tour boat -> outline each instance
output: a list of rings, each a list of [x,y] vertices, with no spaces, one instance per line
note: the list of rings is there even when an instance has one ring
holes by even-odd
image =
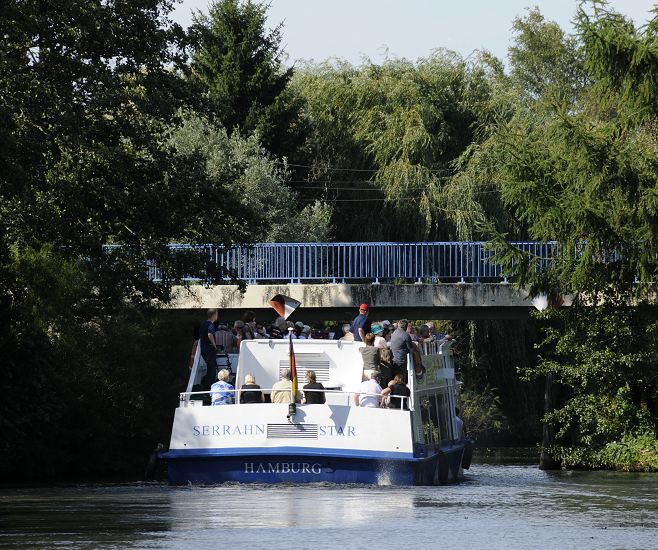
[[[221,368],[233,359],[236,387],[234,404],[215,406],[204,405],[200,392],[192,391],[202,378],[206,367],[197,351],[186,393],[182,393],[175,414],[169,449],[161,455],[167,462],[170,484],[265,483],[301,483],[314,482],[407,485],[436,485],[459,479],[470,462],[466,443],[458,433],[459,421],[455,418],[458,395],[451,342],[422,344],[424,375],[419,379],[414,375],[413,364],[409,364],[408,385],[411,391],[407,409],[358,407],[354,402],[363,378],[362,343],[338,340],[293,340],[293,350],[300,393],[308,370],[313,370],[325,388],[326,404],[240,403],[239,390],[247,374],[253,374],[267,397],[283,370],[290,367],[290,343],[288,339],[243,340],[238,356],[225,356]]]

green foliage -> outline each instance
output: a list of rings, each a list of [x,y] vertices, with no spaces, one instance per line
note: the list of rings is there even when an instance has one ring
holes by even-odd
[[[609,304],[596,307],[561,309],[542,314],[546,322],[545,338],[540,347],[540,360],[536,368],[527,370],[525,374],[531,377],[553,374],[563,394],[560,405],[546,415],[544,420],[556,426],[556,442],[551,447],[551,454],[564,460],[567,465],[584,465],[596,467],[618,467],[613,464],[613,452],[621,452],[615,442],[638,436],[649,437],[655,431],[655,421],[647,405],[658,386],[658,373],[655,368],[658,351],[655,341],[658,315],[654,308],[620,309]],[[644,469],[643,465],[627,462],[623,469]]]
[[[557,446],[548,448],[552,455],[560,459],[566,467],[584,467],[602,469],[612,469],[624,471],[643,472],[658,472],[658,440],[653,432],[637,434],[626,434],[619,440],[610,441],[603,448],[591,449],[584,447],[565,447]]]
[[[582,52],[575,37],[566,35],[556,23],[545,20],[536,7],[528,12],[526,17],[515,19],[512,29],[514,34],[513,44],[509,49],[510,67],[509,82],[528,104],[540,98],[551,98],[554,102],[574,101],[587,78],[583,66]]]
[[[555,298],[568,292],[578,294],[573,308],[538,315],[546,333],[537,366],[527,352],[534,338],[533,323],[470,322],[461,366],[465,384],[464,417],[472,432],[510,431],[533,438],[539,395],[532,379],[555,378],[561,392],[559,406],[545,418],[555,426],[558,439],[551,452],[567,464],[642,470],[656,468],[656,376],[658,316],[647,292],[658,275],[658,100],[656,88],[658,17],[640,29],[598,1],[576,12],[576,36],[569,36],[534,9],[514,22],[509,71],[485,51],[472,63],[443,50],[415,62],[396,60],[352,66],[343,62],[311,64],[294,73],[282,66],[281,26],[266,30],[266,3],[216,0],[206,15],[198,14],[189,36],[167,19],[173,5],[167,0],[133,0],[126,2],[8,0],[0,11],[0,322],[0,347],[7,390],[0,409],[2,476],[112,472],[136,451],[141,457],[157,441],[165,441],[175,394],[183,382],[171,365],[175,338],[146,304],[169,298],[170,286],[192,272],[214,278],[197,257],[167,249],[170,242],[233,244],[264,240],[399,240],[493,238],[496,256],[516,283]],[[538,271],[537,258],[505,244],[510,239],[556,240],[552,269]],[[144,266],[155,261],[162,269],[162,281],[149,280]],[[188,65],[184,48],[191,45],[192,61]]]
[[[443,193],[446,180],[452,170],[452,163],[472,141],[474,124],[485,116],[486,100],[491,92],[483,71],[469,65],[454,53],[441,51],[415,63],[405,60],[390,60],[378,65],[368,61],[358,68],[344,62],[309,65],[297,71],[292,82],[292,90],[303,98],[311,132],[306,144],[307,163],[313,168],[298,177],[300,184],[315,188],[312,194],[335,202],[334,217],[338,239],[352,240],[356,231],[363,238],[375,240],[415,240],[448,238],[457,214],[450,204],[451,198]]]
[[[0,61],[0,118],[6,122],[0,128],[0,142],[7,144],[0,152],[0,221],[6,241],[38,250],[43,242],[52,243],[74,261],[82,257],[89,261],[88,273],[97,289],[97,307],[110,307],[124,299],[143,300],[168,298],[169,284],[200,268],[180,254],[173,255],[166,247],[169,242],[208,242],[216,235],[210,228],[223,228],[220,234],[230,242],[248,240],[241,228],[248,219],[226,200],[222,189],[199,175],[194,156],[178,155],[163,144],[164,136],[188,97],[188,90],[176,67],[184,68],[180,51],[182,30],[165,19],[172,5],[145,0],[126,3],[100,3],[92,1],[65,1],[52,4],[12,1],[0,14],[3,33]],[[166,277],[162,284],[149,280],[144,267],[148,261],[157,261]],[[109,250],[103,246],[108,244],[127,245]]]
[[[609,8],[606,2],[598,0],[592,0],[590,13],[581,7],[578,11],[576,19],[578,33],[583,44],[585,66],[595,83],[595,93],[601,109],[611,117],[623,114],[621,123],[629,122],[631,126],[654,119],[658,113],[658,92],[656,88],[656,80],[658,76],[658,49],[655,44],[658,34],[658,17],[654,16],[646,25],[636,29],[631,19]],[[621,112],[616,111],[619,106],[625,107]],[[654,5],[653,14],[657,13]]]
[[[294,153],[300,142],[303,131],[299,116],[299,104],[286,88],[293,74],[292,68],[284,69],[282,61],[284,55],[281,45],[282,24],[271,30],[266,28],[268,4],[264,3],[234,0],[216,0],[209,5],[208,14],[197,13],[190,31],[193,47],[191,71],[191,80],[204,93],[210,113],[231,133],[237,128],[242,135],[258,134],[265,147],[277,156],[288,156]]]
[[[608,443],[604,449],[599,453],[598,459],[604,467],[627,471],[658,471],[658,439],[651,432],[638,435],[624,435],[620,442],[615,441]]]
[[[581,8],[577,19],[579,38],[567,37],[552,23],[545,22],[535,10],[525,19],[516,21],[517,39],[512,51],[512,72],[505,85],[518,94],[513,110],[504,113],[495,126],[487,128],[484,141],[469,153],[460,181],[496,181],[503,201],[517,221],[505,227],[493,219],[489,225],[505,233],[499,243],[499,258],[513,273],[520,284],[533,286],[533,291],[587,292],[592,301],[600,294],[623,303],[637,275],[641,281],[653,280],[658,268],[656,230],[655,188],[658,158],[655,134],[655,116],[648,106],[652,100],[641,83],[652,78],[652,68],[646,63],[647,45],[655,40],[656,24],[649,24],[643,32],[630,31],[623,17],[605,11],[590,19]],[[510,237],[558,241],[551,272],[537,275],[534,257],[524,257],[502,243]],[[627,62],[625,73],[634,83],[601,76],[615,71],[615,63]],[[644,52],[645,56],[624,54],[614,59],[609,58],[618,41],[623,41],[628,50]],[[635,85],[642,108],[627,97]]]
[[[183,155],[194,156],[202,162],[203,176],[224,192],[226,200],[232,201],[235,208],[249,213],[252,223],[243,229],[251,241],[260,242],[322,242],[329,238],[331,230],[330,225],[331,209],[318,201],[301,209],[299,215],[293,215],[297,210],[295,193],[285,185],[287,175],[286,166],[276,163],[260,145],[256,135],[243,139],[236,131],[229,137],[223,128],[218,128],[194,113],[184,113],[181,124],[172,129],[169,142],[176,151]],[[225,233],[231,234],[231,227],[218,227],[215,239],[226,242]],[[233,182],[229,187],[225,182]]]
[[[0,227],[0,346],[6,395],[0,407],[3,461],[1,477],[128,470],[126,457],[142,454],[158,440],[166,441],[166,433],[155,438],[148,424],[155,415],[169,414],[170,409],[150,400],[163,398],[156,386],[173,375],[158,372],[166,360],[147,304],[153,299],[167,300],[172,283],[194,270],[200,260],[169,252],[169,242],[208,242],[218,235],[228,243],[248,241],[248,217],[222,193],[230,180],[219,186],[200,173],[195,154],[179,154],[164,142],[190,92],[177,69],[184,69],[180,47],[183,31],[167,20],[171,3],[142,0],[127,2],[64,1],[52,3],[8,1],[0,12]],[[149,280],[146,264],[155,260],[163,270],[163,281]],[[169,384],[167,397],[175,400],[175,384]]]
[[[577,295],[572,308],[549,311],[537,316],[546,333],[538,365],[525,371],[527,379],[546,376],[558,384],[559,402],[545,418],[555,429],[557,441],[549,450],[568,465],[615,466],[613,442],[641,434],[647,437],[656,429],[656,347],[654,341],[657,314],[648,292],[652,286],[635,283],[655,281],[658,270],[658,222],[655,197],[658,166],[656,131],[655,49],[658,27],[655,19],[639,30],[628,20],[600,3],[578,9],[575,37],[566,36],[554,23],[546,22],[536,10],[514,23],[515,42],[510,51],[511,70],[509,76],[493,73],[502,92],[494,124],[482,128],[480,142],[462,155],[462,172],[453,181],[455,190],[487,181],[495,182],[501,201],[512,217],[488,216],[485,202],[473,209],[472,220],[493,238],[496,258],[517,284],[530,289],[531,294],[547,293],[552,304],[567,292]],[[536,255],[521,252],[508,244],[509,238],[555,241],[550,265],[540,265]]]
[[[524,321],[470,321],[457,329],[455,350],[461,374],[464,416],[469,416],[472,402],[474,420],[467,422],[468,432],[482,423],[484,429],[478,439],[499,444],[532,444],[539,439],[539,421],[543,412],[540,389],[536,381],[521,378],[520,374],[534,365],[536,361],[531,350],[537,338],[535,323]]]
[[[467,390],[461,391],[461,401],[462,405],[461,412],[464,423],[469,436],[476,439],[494,436],[503,430],[509,428],[506,419],[501,410],[501,402],[494,389],[487,385],[485,388],[476,392]]]
[[[97,475],[140,475],[151,448],[159,441],[166,442],[177,391],[184,383],[184,372],[165,367],[177,353],[170,334],[179,328],[161,324],[152,312],[125,304],[115,309],[112,316],[94,315],[89,306],[89,281],[85,270],[66,259],[50,245],[37,250],[14,246],[0,267],[3,273],[15,274],[10,313],[0,335],[0,348],[3,357],[4,395],[0,412],[0,451],[3,455],[0,478],[7,480],[69,476],[74,477]]]

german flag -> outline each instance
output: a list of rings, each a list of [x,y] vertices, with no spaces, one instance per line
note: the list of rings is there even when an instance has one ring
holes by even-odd
[[[279,316],[287,320],[288,318],[295,310],[302,303],[297,300],[285,295],[277,294],[270,301],[269,299],[269,304],[273,307]]]

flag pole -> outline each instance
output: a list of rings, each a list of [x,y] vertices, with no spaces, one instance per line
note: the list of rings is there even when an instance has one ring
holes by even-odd
[[[291,387],[291,401],[289,406],[287,418],[290,423],[292,419],[296,413],[297,381],[297,376],[296,367],[292,337],[293,328],[289,328],[289,359]],[[290,315],[301,305],[301,302],[285,295],[278,294],[268,301],[282,319],[287,320]]]
[[[291,402],[294,403],[296,402],[297,387],[297,382],[296,361],[294,353],[293,342],[292,333],[293,335],[293,327],[288,327],[289,335],[289,364],[290,368],[291,390]]]
[[[292,333],[293,333],[293,327],[288,327],[289,335],[289,363],[290,369],[291,391],[291,401],[289,405],[289,411],[287,417],[289,422],[292,422],[292,419],[296,413],[297,378],[296,367],[296,362],[294,353]]]

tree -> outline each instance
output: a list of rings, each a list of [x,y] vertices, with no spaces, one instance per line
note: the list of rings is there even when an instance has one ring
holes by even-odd
[[[207,243],[221,238],[226,245],[249,242],[252,212],[240,204],[232,188],[234,180],[215,181],[201,168],[198,154],[178,152],[167,140],[180,108],[189,102],[191,93],[180,73],[185,67],[181,47],[182,29],[166,20],[172,4],[154,0],[114,1],[66,0],[47,2],[8,0],[0,11],[0,225],[0,346],[7,397],[1,404],[2,452],[7,458],[0,471],[3,478],[21,473],[30,476],[79,471],[85,453],[96,472],[121,470],[119,454],[153,444],[148,411],[139,421],[141,406],[152,412],[164,386],[175,396],[172,372],[162,372],[163,351],[153,343],[161,339],[149,305],[168,298],[172,284],[190,273],[204,273],[198,257],[171,252],[169,242]],[[148,262],[156,262],[162,270],[160,281],[148,276]],[[47,454],[51,459],[45,466],[40,459]]]
[[[245,228],[253,242],[323,242],[329,239],[331,231],[330,221],[331,209],[318,201],[299,209],[296,195],[285,183],[288,176],[285,163],[281,164],[272,159],[254,136],[243,138],[236,132],[229,136],[225,129],[213,125],[202,117],[191,112],[183,114],[181,125],[172,128],[170,143],[179,154],[200,158],[203,176],[221,188],[226,180],[234,183],[226,192],[235,195],[240,208],[253,213],[254,219],[251,225]],[[221,242],[223,235],[216,235]]]
[[[446,192],[461,239],[490,239],[490,228],[512,239],[524,240],[531,238],[525,219],[509,208],[502,194],[503,182],[515,176],[505,172],[505,166],[509,164],[508,155],[513,154],[519,165],[532,169],[533,164],[525,154],[523,137],[529,127],[541,136],[544,119],[553,117],[556,106],[576,104],[588,80],[583,65],[583,54],[580,43],[573,37],[566,35],[556,23],[545,20],[537,9],[533,9],[524,17],[515,18],[512,28],[514,35],[512,45],[509,50],[510,70],[506,73],[501,62],[486,52],[481,53],[479,62],[488,79],[492,91],[484,108],[485,113],[474,132],[474,139],[455,163],[457,169],[446,185]]]
[[[242,228],[250,213],[232,208],[224,189],[197,174],[195,157],[178,155],[162,145],[164,135],[189,95],[183,80],[174,69],[184,61],[177,46],[182,38],[182,30],[165,19],[171,5],[150,0],[139,0],[130,4],[66,1],[43,6],[38,2],[11,2],[1,15],[5,34],[0,62],[0,118],[5,119],[0,140],[7,145],[0,154],[0,215],[5,243],[38,249],[43,242],[53,243],[65,257],[79,261],[85,258],[100,290],[97,294],[108,306],[128,297],[145,301],[152,298],[167,299],[169,284],[189,272],[190,266],[168,250],[170,241],[207,242],[219,229],[228,243],[248,240]],[[167,279],[159,283],[148,279],[144,265],[153,259],[160,264]],[[118,249],[103,248],[109,244],[122,244]]]
[[[266,29],[268,4],[258,2],[234,0],[217,0],[210,4],[207,15],[197,12],[190,30],[193,46],[191,70],[191,80],[202,90],[207,102],[208,113],[231,133],[237,128],[244,137],[256,133],[267,150],[280,157],[293,155],[301,142],[302,129],[298,103],[288,90],[288,85],[293,74],[293,68],[283,68],[284,53],[281,47],[282,23],[273,29]]]
[[[490,90],[484,73],[450,52],[440,51],[415,63],[405,60],[388,60],[380,66],[368,61],[358,68],[343,62],[307,66],[297,72],[293,80],[293,92],[304,98],[306,115],[313,130],[307,141],[308,164],[313,166],[299,181],[300,192],[309,187],[335,203],[335,218],[339,238],[353,240],[356,233],[361,238],[377,240],[415,240],[448,238],[454,231],[443,188],[453,169],[452,165],[473,139],[472,129],[481,116]]]
[[[658,149],[656,145],[656,90],[647,83],[653,81],[658,60],[655,47],[658,24],[655,19],[638,31],[629,20],[595,2],[589,14],[584,6],[577,12],[577,39],[563,36],[552,23],[544,23],[536,12],[514,25],[520,32],[512,52],[512,70],[506,85],[518,94],[512,108],[490,128],[476,150],[470,151],[461,178],[462,182],[482,181],[483,176],[497,183],[502,201],[518,222],[501,229],[508,234],[497,233],[498,257],[521,286],[529,286],[532,293],[545,292],[556,300],[567,292],[579,295],[570,310],[550,311],[542,317],[547,333],[538,367],[531,372],[553,378],[562,389],[563,401],[545,417],[557,430],[557,439],[550,451],[568,464],[619,466],[611,457],[613,441],[655,439],[650,418],[656,416],[656,405],[652,401],[658,382],[655,373],[655,308],[647,300],[647,285],[635,284],[654,281],[658,266],[656,178],[658,171]],[[527,236],[532,239],[556,242],[552,264],[537,270],[538,258],[520,253],[505,240]],[[624,468],[643,468],[628,462]]]

